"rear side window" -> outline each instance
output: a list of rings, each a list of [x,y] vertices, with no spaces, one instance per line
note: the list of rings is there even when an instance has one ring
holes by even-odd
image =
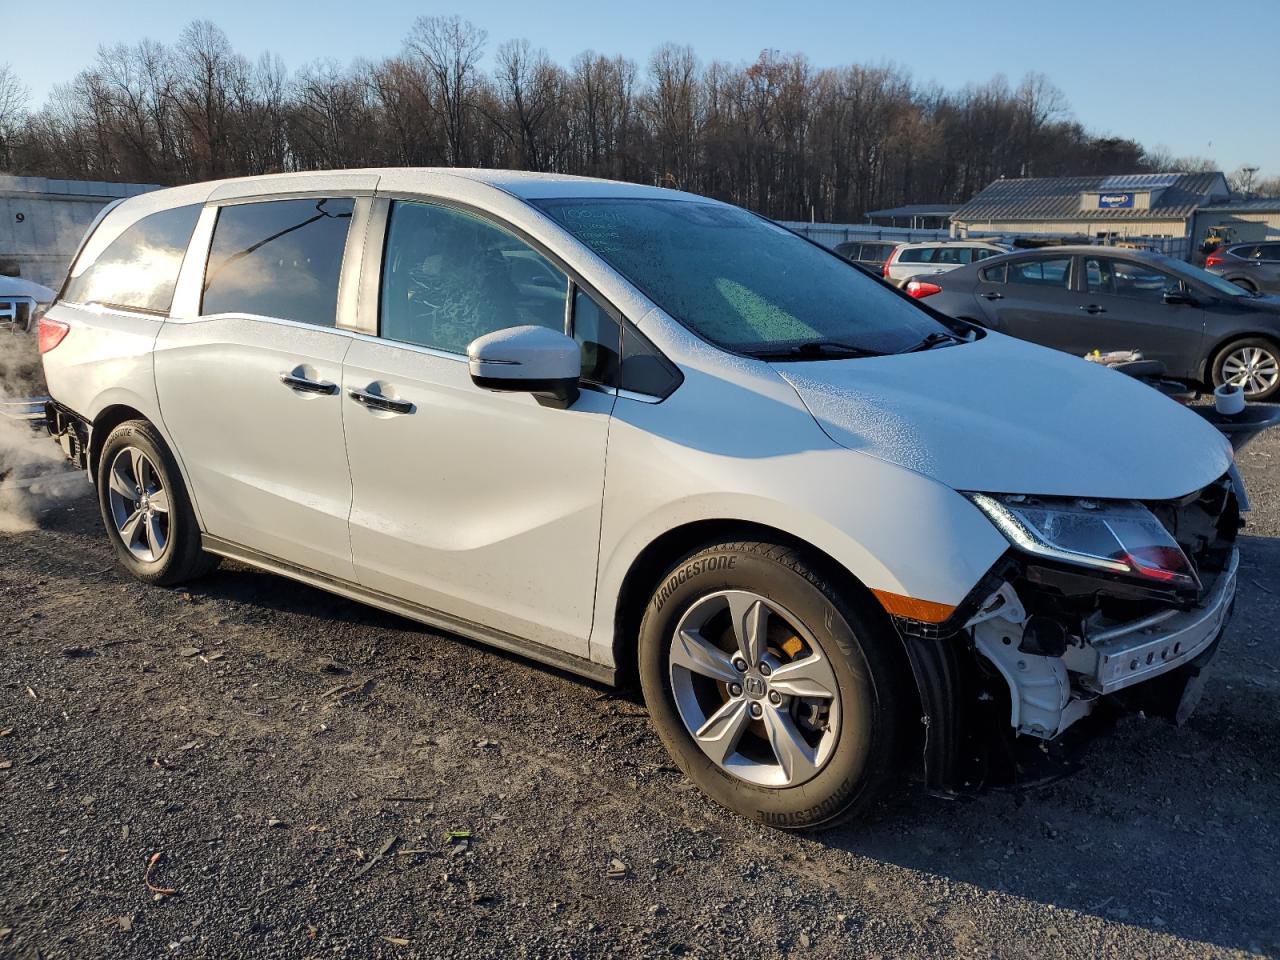
[[[896,262],[903,263],[924,263],[933,262],[936,252],[936,248],[904,248],[897,258]]]
[[[1260,246],[1256,245],[1249,245],[1238,247],[1230,248],[1229,252],[1235,256],[1245,259],[1254,259],[1259,257]]]
[[[93,303],[150,313],[167,314],[170,308],[181,265],[202,205],[196,204],[161,211],[144,217],[125,230],[79,275],[68,280],[64,296],[73,303]]]
[[[272,317],[328,327],[336,326],[338,284],[354,201],[348,198],[311,198],[305,199],[255,202],[222,207],[216,220],[206,272],[201,313],[207,315],[230,313]]]
[[[1065,288],[1069,287],[1070,265],[1070,257],[1015,261],[1008,264],[1007,282],[1012,283]]]
[[[990,266],[981,271],[981,277],[985,282],[1004,283],[1006,279],[1007,264],[1001,264]]]
[[[1265,261],[1280,261],[1280,244],[1272,243],[1261,245],[1260,249],[1259,258]]]

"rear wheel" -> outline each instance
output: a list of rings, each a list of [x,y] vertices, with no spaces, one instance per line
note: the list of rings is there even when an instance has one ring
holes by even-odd
[[[879,796],[896,771],[895,747],[901,730],[902,676],[887,623],[844,595],[800,551],[764,542],[711,545],[681,560],[666,574],[645,613],[640,634],[640,678],[655,729],[680,768],[713,799],[748,817],[780,828],[801,829],[831,825],[862,810]]]
[[[1243,278],[1233,278],[1231,282],[1245,290],[1251,293],[1257,294],[1258,290],[1255,284],[1250,280]]]
[[[1213,383],[1215,387],[1228,383],[1239,386],[1248,400],[1261,401],[1272,399],[1280,389],[1280,348],[1271,340],[1264,338],[1246,338],[1227,344],[1217,355],[1213,367]]]
[[[98,460],[97,481],[100,508],[106,530],[121,564],[137,579],[159,585],[176,584],[205,574],[217,566],[218,558],[201,550],[199,528],[178,470],[162,439],[151,424],[141,420],[125,422],[114,429],[105,442]]]

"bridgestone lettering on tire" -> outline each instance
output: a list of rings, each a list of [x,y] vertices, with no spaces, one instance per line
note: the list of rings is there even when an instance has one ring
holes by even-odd
[[[902,724],[903,674],[898,642],[887,619],[864,592],[837,589],[826,568],[795,549],[766,542],[711,544],[677,561],[659,580],[642,622],[639,641],[640,680],[655,728],[678,765],[703,790],[723,805],[758,821],[788,830],[827,826],[857,813],[876,799],[898,771],[896,747]]]

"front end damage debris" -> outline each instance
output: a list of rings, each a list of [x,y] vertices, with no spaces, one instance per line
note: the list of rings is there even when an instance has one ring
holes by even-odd
[[[1012,550],[1001,559],[945,624],[927,624],[896,617],[921,697],[924,729],[924,772],[927,788],[937,796],[963,796],[984,787],[1032,784],[1074,770],[1081,746],[1118,714],[1138,709],[1185,723],[1200,696],[1205,672],[1233,610],[1239,558],[1234,539],[1243,523],[1231,479],[1225,477],[1181,500],[1146,504],[1184,550],[1202,585],[1200,591],[1165,589],[1082,568],[1033,560]]]

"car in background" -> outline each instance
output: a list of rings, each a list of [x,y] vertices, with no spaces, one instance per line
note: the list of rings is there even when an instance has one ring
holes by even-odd
[[[900,287],[915,276],[944,273],[1010,251],[1011,246],[995,241],[967,240],[949,240],[906,243],[898,246],[885,262],[882,272],[883,278]]]
[[[1219,248],[1207,255],[1205,262],[1205,269],[1232,282],[1253,293],[1280,294],[1280,242],[1268,242],[1235,244]]]
[[[56,292],[45,286],[17,277],[0,275],[0,330],[23,331],[30,329],[36,319],[56,298]]]
[[[1053,248],[1003,255],[938,276],[921,277],[907,283],[906,292],[948,316],[967,320],[1003,333],[1080,356],[1094,351],[1135,350],[1164,364],[1170,378],[1216,386],[1228,381],[1241,386],[1249,400],[1271,400],[1280,388],[1280,298],[1257,296],[1220,277],[1164,255],[1110,247],[1082,246]]]
[[[899,243],[892,241],[849,241],[837,245],[834,249],[840,256],[844,257],[863,269],[876,275],[881,275],[885,264]]]

